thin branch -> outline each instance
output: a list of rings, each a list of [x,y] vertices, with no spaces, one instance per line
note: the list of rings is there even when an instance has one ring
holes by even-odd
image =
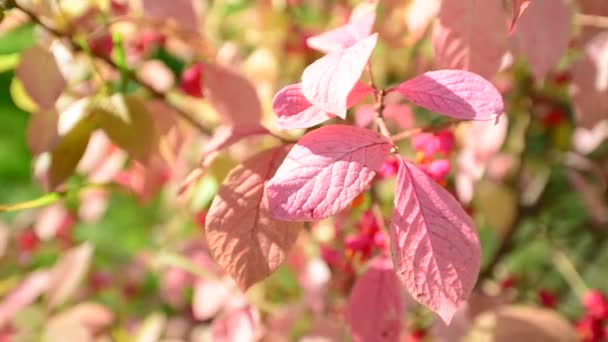
[[[608,29],[608,17],[604,16],[600,16],[584,14],[577,14],[575,18],[575,21],[579,24],[583,26],[588,26],[595,27],[603,29]]]
[[[424,132],[436,132],[448,128],[465,121],[463,120],[452,119],[441,123],[437,125],[416,128],[404,131],[396,134],[390,138],[395,142],[401,141],[410,138],[414,135]]]
[[[211,129],[203,125],[193,116],[179,107],[172,104],[167,98],[166,94],[157,90],[131,70],[129,70],[126,75],[130,80],[137,83],[143,88],[147,90],[153,97],[164,101],[173,107],[179,115],[193,126],[199,131],[204,134],[210,135],[212,131]],[[79,52],[85,52],[85,49],[76,42],[72,34],[68,32],[62,32],[42,22],[36,14],[30,10],[18,4],[14,0],[10,0],[9,3],[27,15],[33,22],[42,27],[56,37],[66,39],[73,50]],[[93,54],[94,57],[104,62],[115,70],[120,70],[121,68],[108,56]]]

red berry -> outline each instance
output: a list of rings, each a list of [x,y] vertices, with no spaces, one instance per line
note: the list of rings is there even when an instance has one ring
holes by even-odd
[[[90,49],[93,55],[100,56],[110,56],[113,50],[113,43],[112,36],[106,32],[100,36],[89,38],[88,43]]]
[[[554,308],[557,306],[558,300],[557,296],[552,292],[548,290],[544,289],[540,289],[542,290],[539,290],[538,295],[540,301],[542,305],[548,308]]]
[[[193,97],[202,98],[203,96],[202,84],[203,80],[202,78],[203,72],[203,67],[201,63],[196,63],[184,71],[181,78],[180,89],[186,94]]]
[[[40,241],[38,237],[35,233],[35,232],[31,230],[27,230],[20,235],[18,239],[20,248],[22,251],[31,252],[35,251],[38,247],[40,243]]]
[[[593,317],[597,319],[604,320],[608,319],[608,300],[604,294],[597,290],[591,290],[586,293],[582,299],[583,305],[586,309],[588,314]]]

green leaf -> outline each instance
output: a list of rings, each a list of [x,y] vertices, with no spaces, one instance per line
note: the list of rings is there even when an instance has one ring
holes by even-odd
[[[53,189],[65,182],[74,172],[87,147],[90,137],[96,126],[92,116],[86,116],[74,126],[70,132],[63,136],[61,140],[51,153],[51,164],[49,170],[49,187]]]
[[[95,116],[100,128],[106,133],[113,143],[123,149],[133,158],[145,164],[149,159],[150,155],[155,151],[157,145],[156,143],[158,138],[152,117],[149,113],[145,104],[142,100],[134,96],[127,96],[120,94],[115,94],[110,97],[102,99],[94,105]]]
[[[30,47],[35,43],[34,30],[35,25],[31,24],[26,24],[28,25],[23,25],[6,32],[0,36],[0,55],[11,54],[18,53]]]

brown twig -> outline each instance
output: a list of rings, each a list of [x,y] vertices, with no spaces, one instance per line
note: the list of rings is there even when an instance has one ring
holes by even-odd
[[[213,132],[211,129],[203,125],[193,116],[179,107],[172,104],[168,99],[165,93],[158,91],[135,73],[129,70],[126,74],[131,81],[138,83],[141,87],[145,89],[155,98],[162,100],[175,109],[178,115],[195,127],[201,133],[209,135]],[[83,52],[86,50],[76,42],[73,36],[70,32],[62,32],[42,22],[40,18],[32,11],[20,5],[14,0],[9,0],[9,4],[26,14],[30,19],[32,21],[43,28],[56,37],[66,39],[71,48],[75,51],[79,52]],[[122,69],[108,56],[95,54],[91,52],[95,58],[101,60],[114,69],[118,70]]]
[[[588,26],[595,27],[603,29],[608,29],[608,17],[604,16],[600,16],[584,14],[577,14],[575,17],[575,21],[579,24],[584,26]]]

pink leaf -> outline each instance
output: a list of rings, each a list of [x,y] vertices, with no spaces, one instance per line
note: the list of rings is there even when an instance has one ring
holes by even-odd
[[[571,0],[536,0],[531,2],[527,10],[527,14],[519,19],[517,31],[515,35],[517,44],[518,52],[526,58],[536,78],[541,79],[556,65],[567,50],[570,39],[571,28],[573,15],[573,8]]]
[[[420,40],[429,26],[439,13],[441,6],[441,0],[413,0],[409,6],[406,18],[406,22],[409,33],[408,40],[407,38],[409,44],[413,44]]]
[[[0,304],[0,326],[3,326],[14,318],[15,314],[32,303],[48,288],[50,275],[48,271],[37,271],[32,273],[21,283],[18,286],[5,296]]]
[[[332,125],[323,127],[304,135],[293,148],[268,184],[267,190],[272,214],[276,219],[286,220],[307,221],[324,218],[336,214],[350,204],[352,200],[367,188],[389,153],[391,145],[388,139],[372,131],[363,128],[341,125]]]
[[[530,4],[531,0],[512,0],[513,16],[510,25],[509,30],[511,33],[514,32],[517,22],[527,8]]]
[[[347,48],[370,35],[375,19],[375,14],[373,11],[351,19],[347,24],[319,35],[308,38],[306,42],[309,47],[321,51],[325,53],[329,53]]]
[[[221,117],[226,124],[232,125],[243,124],[258,124],[262,116],[261,104],[255,87],[250,81],[236,72],[216,64],[206,64],[204,67],[205,76],[204,85],[204,92],[211,104]]]
[[[344,118],[348,107],[348,97],[360,78],[376,44],[377,38],[377,34],[373,34],[348,48],[333,52],[319,59],[305,69],[302,76],[302,82],[301,86],[303,95],[316,107],[325,112]]]
[[[204,160],[215,152],[222,150],[246,138],[257,135],[262,135],[271,133],[267,129],[260,125],[254,125],[223,126],[217,129],[213,137],[205,145],[202,155],[202,160]]]
[[[64,303],[72,297],[81,289],[80,285],[89,269],[93,254],[93,246],[87,242],[77,247],[74,247],[63,254],[60,260],[56,263],[51,272],[47,294],[48,303],[49,307],[57,307]]]
[[[158,20],[170,21],[192,31],[196,31],[199,26],[199,19],[192,0],[174,0],[170,1],[162,0],[143,0],[143,9],[145,15]]]
[[[273,100],[273,110],[279,118],[278,123],[281,128],[286,129],[298,129],[311,127],[333,118],[334,116],[323,111],[312,105],[304,96],[302,92],[301,83],[286,86],[279,91],[275,96]],[[347,104],[349,108],[358,102],[364,97],[373,92],[373,89],[360,82],[358,82],[348,95]]]
[[[581,126],[588,129],[592,129],[601,121],[607,119],[606,113],[608,113],[608,32],[603,32],[592,38],[584,47],[584,54],[580,60],[576,62],[573,68],[573,76],[571,92],[574,105],[577,123]]]
[[[194,288],[192,308],[194,317],[198,320],[205,320],[212,319],[225,305],[233,294],[233,290],[236,288],[233,282],[227,278],[229,280],[198,280],[195,284]]]
[[[401,296],[401,285],[396,275],[391,260],[387,257],[381,256],[372,261],[368,269],[358,280],[351,292],[347,306],[347,320],[354,341],[399,341],[402,319],[404,308]]]
[[[250,306],[248,306],[235,310],[214,321],[212,328],[212,340],[216,342],[230,342],[251,341],[255,341],[261,326],[259,313],[256,309]]]
[[[28,146],[33,155],[37,155],[52,150],[55,145],[59,142],[60,138],[58,130],[59,113],[53,109],[54,110],[43,111],[36,113],[32,113],[26,132]]]
[[[472,221],[451,194],[414,165],[402,159],[398,177],[391,227],[391,250],[397,273],[402,281],[415,299],[435,312],[448,324],[459,306],[466,301],[474,286],[479,272],[480,262],[480,244]]]
[[[411,108],[407,105],[403,105],[387,104],[384,109],[383,116],[387,123],[393,124],[398,128],[403,130],[412,128],[414,123],[414,117]],[[358,127],[367,127],[376,118],[376,110],[373,105],[360,105],[355,112],[355,122]]]
[[[502,96],[492,84],[483,78],[473,73],[459,70],[441,70],[428,72],[405,82],[398,86],[397,90],[410,101],[417,105],[438,113],[460,119],[475,120],[493,120],[505,111]]]
[[[296,239],[301,228],[301,224],[275,221],[270,215],[268,203],[264,189],[265,183],[273,174],[287,153],[286,147],[282,146],[277,148],[259,153],[231,171],[225,179],[216,196],[207,215],[206,228],[208,245],[215,259],[236,281],[243,290],[270,275],[283,261]]]
[[[434,33],[433,42],[437,67],[447,69],[460,69],[474,72],[486,78],[492,78],[499,69],[502,58],[507,50],[507,28],[505,24],[502,0],[445,0],[442,5],[438,24]]]
[[[42,109],[50,109],[54,107],[55,103],[65,88],[67,84],[52,53],[46,49],[38,45],[34,46],[23,52],[21,56],[20,62],[16,70],[16,75],[22,83],[28,94],[37,105]]]

